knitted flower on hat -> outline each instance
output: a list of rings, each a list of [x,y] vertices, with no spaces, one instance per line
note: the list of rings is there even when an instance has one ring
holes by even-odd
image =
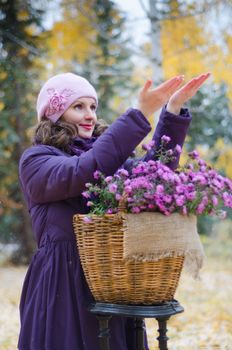
[[[47,117],[51,116],[56,113],[61,111],[64,112],[65,108],[65,104],[68,102],[67,98],[74,94],[75,94],[75,92],[69,89],[68,91],[67,89],[63,90],[60,94],[57,90],[53,89],[47,89],[48,94],[50,97],[49,101],[48,102],[48,106],[44,113],[45,116]]]

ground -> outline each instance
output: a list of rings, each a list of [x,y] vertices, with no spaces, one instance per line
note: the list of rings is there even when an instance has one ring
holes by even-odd
[[[207,257],[204,267],[201,273],[201,280],[197,281],[192,279],[186,272],[182,274],[180,283],[177,290],[175,297],[185,309],[184,313],[172,317],[168,323],[169,350],[232,350],[232,266],[231,262],[232,254],[232,238],[224,235],[217,235],[210,238],[203,238],[203,241]],[[19,326],[18,306],[22,283],[26,272],[26,267],[15,267],[7,265],[0,267],[0,347],[1,350],[16,350],[17,339]],[[150,350],[157,349],[157,322],[153,320],[146,320]]]

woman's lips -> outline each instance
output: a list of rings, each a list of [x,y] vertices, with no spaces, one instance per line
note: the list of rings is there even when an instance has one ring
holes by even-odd
[[[92,129],[92,125],[89,125],[79,124],[81,127],[87,130],[91,130]]]

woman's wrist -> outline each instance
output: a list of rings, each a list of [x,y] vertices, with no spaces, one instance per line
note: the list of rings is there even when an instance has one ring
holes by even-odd
[[[180,115],[181,108],[180,106],[176,106],[174,105],[170,102],[169,101],[166,107],[166,110],[170,113],[177,115]]]
[[[137,109],[143,114],[146,119],[150,118],[149,117],[149,114],[147,110],[139,103],[138,103],[137,107],[134,107]]]

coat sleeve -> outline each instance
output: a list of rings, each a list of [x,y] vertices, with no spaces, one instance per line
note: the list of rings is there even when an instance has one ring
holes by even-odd
[[[153,160],[157,159],[156,154],[156,150],[159,149],[161,142],[161,137],[164,135],[169,136],[171,139],[167,146],[167,149],[173,149],[177,144],[182,147],[184,143],[187,133],[190,124],[192,119],[191,115],[188,110],[189,109],[182,108],[180,114],[178,116],[167,111],[165,107],[164,107],[161,112],[159,120],[154,134],[152,139],[155,141],[155,145],[153,149],[145,154],[146,155],[139,159],[131,158],[124,163],[124,167],[129,171],[133,166],[135,161],[140,161],[138,160],[144,161]],[[179,155],[175,160],[167,164],[171,169],[175,170],[179,163]]]
[[[116,171],[126,160],[135,148],[149,132],[151,130],[151,126],[142,113],[134,109],[130,109],[116,120],[95,142],[92,149],[84,153],[80,156],[67,156],[53,147],[44,145],[35,146],[25,151],[20,160],[19,169],[20,180],[24,191],[34,203],[43,203],[63,200],[81,195],[85,188],[85,183],[94,181],[93,174],[96,169],[107,175],[113,175]]]

